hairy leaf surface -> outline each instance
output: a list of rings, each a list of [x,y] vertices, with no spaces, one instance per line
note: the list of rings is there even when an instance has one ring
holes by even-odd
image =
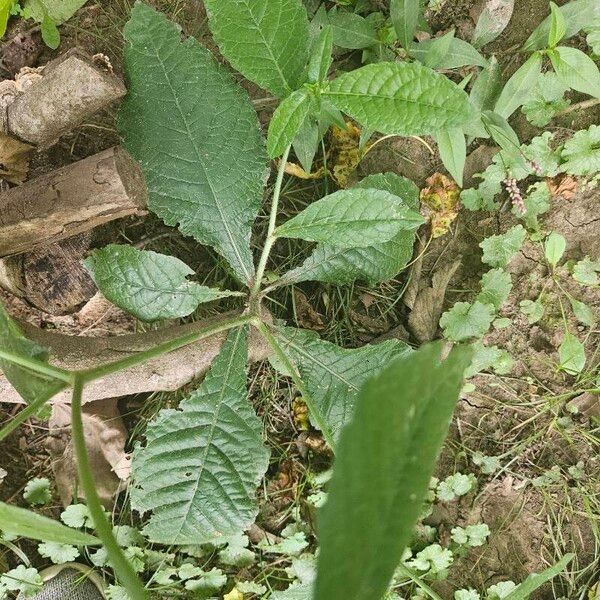
[[[151,541],[168,544],[201,544],[244,531],[253,521],[258,511],[255,495],[257,487],[268,466],[269,453],[262,442],[262,425],[248,401],[246,388],[247,328],[239,328],[231,332],[201,386],[181,403],[178,410],[162,410],[147,427],[145,447],[136,447],[132,464],[134,485],[131,490],[132,507],[141,512],[153,512],[143,531]]]
[[[308,56],[309,23],[306,11],[301,0],[205,0],[204,4],[208,12],[210,28],[223,56],[243,75],[280,98],[284,98],[301,85]]]
[[[304,123],[311,110],[312,104],[312,100],[307,89],[304,88],[294,92],[283,101],[276,110],[269,125],[267,144],[268,153],[271,158],[276,158],[282,155],[285,150],[294,140]]]
[[[245,283],[252,279],[254,270],[249,243],[252,223],[260,208],[266,172],[266,155],[256,115],[247,95],[205,48],[191,37],[181,43],[180,28],[147,6],[137,3],[125,28],[125,63],[129,86],[129,93],[121,109],[119,124],[127,148],[142,166],[149,190],[149,208],[170,225],[178,225],[183,233],[213,247],[228,260],[237,276]]]
[[[422,510],[422,503],[459,394],[464,371],[469,364],[472,352],[467,348],[455,348],[443,363],[439,362],[441,344],[433,344],[395,360],[385,366],[381,372],[366,382],[359,393],[353,418],[341,436],[327,502],[318,515],[320,551],[314,600],[350,598],[354,600],[372,600],[383,597],[404,550],[411,538],[414,525]]]
[[[287,327],[279,327],[276,332],[285,352],[296,365],[312,399],[318,414],[311,415],[315,425],[321,429],[326,440],[332,443],[337,442],[341,431],[352,417],[357,395],[362,385],[367,379],[381,370],[391,359],[411,352],[410,348],[401,341],[391,340],[375,345],[368,345],[355,349],[344,349],[332,343],[321,340],[313,332]]]
[[[332,82],[329,88],[323,92],[337,107],[358,121],[364,127],[387,134],[412,135],[433,133],[442,128],[446,129],[464,124],[471,116],[472,111],[466,93],[449,79],[418,63],[397,63],[383,62],[365,66],[354,71],[343,74]]]
[[[109,301],[144,321],[183,317],[190,314],[202,303],[236,294],[236,292],[225,292],[188,281],[186,277],[195,273],[192,269],[175,257],[137,249],[131,246],[113,244],[92,252],[85,264],[90,271],[98,288]]]

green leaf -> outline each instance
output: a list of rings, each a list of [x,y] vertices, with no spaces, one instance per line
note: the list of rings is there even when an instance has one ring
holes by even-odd
[[[591,286],[600,284],[600,279],[598,275],[600,272],[600,261],[593,261],[587,256],[575,264],[573,270],[573,277],[579,284]]]
[[[419,0],[391,0],[390,5],[390,15],[400,44],[406,50],[410,50],[418,23],[421,10]]]
[[[23,596],[26,598],[38,595],[42,587],[43,581],[41,576],[35,568],[26,566],[22,564],[0,576],[0,592],[5,596],[6,590],[15,591],[20,591],[19,597]]]
[[[442,162],[461,189],[463,185],[463,175],[466,158],[467,149],[465,136],[461,128],[454,128],[453,129],[440,131],[435,137],[437,142]]]
[[[46,13],[41,23],[40,29],[43,41],[51,49],[57,49],[60,44],[60,34],[56,25],[55,21]]]
[[[277,336],[285,352],[296,365],[310,395],[317,414],[311,414],[312,423],[321,429],[326,440],[332,443],[337,442],[341,431],[351,419],[357,395],[364,382],[387,364],[392,358],[409,353],[411,349],[401,341],[391,340],[374,345],[368,345],[354,349],[345,349],[331,343],[319,339],[313,332],[287,327],[278,327]]]
[[[481,114],[483,124],[496,143],[503,149],[506,154],[510,155],[511,159],[524,166],[524,160],[520,150],[520,143],[516,133],[505,118],[495,112],[485,111]]]
[[[410,230],[418,228],[424,221],[420,214],[398,203],[394,195],[382,190],[354,188],[333,193],[311,204],[303,211],[276,229],[274,234],[278,237],[296,238],[349,248],[366,247],[378,242],[391,240],[400,230]]]
[[[592,125],[588,130],[583,130],[577,131],[571,139],[567,140],[562,151],[561,156],[563,162],[562,169],[567,173],[584,177],[596,175],[600,170],[600,126],[596,125]]]
[[[551,14],[551,20],[548,41],[548,46],[553,49],[565,36],[567,27],[566,23],[566,19],[563,13],[554,2],[550,2]]]
[[[567,47],[556,47],[549,55],[555,71],[560,81],[565,85],[572,89],[600,99],[600,72],[594,61],[582,51],[575,48]]]
[[[372,64],[341,75],[330,83],[330,87],[321,93],[327,97],[341,110],[357,120],[362,126],[385,134],[414,135],[434,133],[438,130],[461,126],[471,118],[472,112],[466,93],[446,77],[418,63],[399,62],[393,63],[384,62],[376,64]]]
[[[553,268],[557,266],[558,263],[561,259],[566,249],[566,241],[563,236],[552,231],[545,242],[545,256],[547,261]]]
[[[30,505],[44,505],[50,502],[52,496],[50,488],[50,482],[48,478],[32,478],[26,485],[23,492],[23,497]]]
[[[444,331],[444,337],[450,340],[458,342],[483,337],[488,330],[495,316],[495,311],[493,306],[489,304],[484,304],[480,301],[476,301],[472,304],[464,302],[458,302],[448,311],[443,314],[440,320],[440,325]]]
[[[253,521],[258,511],[258,505],[255,497],[256,489],[268,466],[269,454],[262,441],[262,425],[248,401],[246,388],[247,328],[239,328],[231,332],[200,387],[181,402],[178,410],[164,409],[148,425],[145,445],[135,448],[132,466],[133,486],[131,490],[131,504],[139,512],[153,512],[142,532],[152,541],[167,544],[201,544],[217,540],[223,536],[237,534],[246,529]]]
[[[320,32],[312,47],[308,65],[307,74],[308,81],[311,83],[323,82],[327,79],[327,75],[332,63],[333,35],[332,27],[327,24]]]
[[[541,75],[527,102],[523,104],[522,111],[530,123],[542,128],[549,123],[559,112],[565,109],[569,106],[570,102],[563,97],[569,87],[560,82],[555,72],[548,72]]]
[[[569,38],[573,36],[600,15],[600,6],[596,0],[576,0],[559,7],[559,11],[563,14],[566,24],[566,31],[564,37]],[[551,25],[551,16],[548,16],[533,32],[523,46],[523,51],[530,52],[545,48],[548,42]]]
[[[446,34],[440,37],[431,39],[427,51],[424,56],[422,61],[424,65],[430,68],[438,68],[440,63],[445,55],[447,55],[449,51],[452,39],[454,39],[454,28]]]
[[[502,90],[502,72],[495,56],[491,56],[488,67],[481,71],[471,89],[470,98],[472,105],[481,111],[493,109]]]
[[[527,102],[541,73],[541,69],[543,62],[543,57],[538,51],[530,56],[526,62],[516,71],[506,84],[495,105],[494,111],[506,119],[508,119],[514,112],[518,108]]]
[[[38,551],[41,556],[48,558],[55,564],[62,564],[70,562],[74,562],[79,555],[79,551],[75,546],[56,542],[45,542],[38,545]]]
[[[294,140],[307,118],[312,108],[312,98],[308,90],[304,88],[294,92],[285,99],[278,107],[275,112],[269,125],[267,144],[268,155],[272,158],[276,158],[282,155],[285,150]]]
[[[501,0],[487,3],[477,22],[472,42],[475,47],[479,48],[489,43],[497,38],[504,31],[511,19],[514,8],[514,0]]]
[[[565,555],[561,560],[551,567],[539,573],[532,573],[519,585],[504,598],[504,600],[527,600],[534,591],[563,571],[568,564],[574,559],[575,555],[571,553]]]
[[[429,55],[431,58],[430,52],[433,45],[442,38],[427,40],[415,44],[411,50],[411,54],[418,60],[432,68],[441,69],[454,69],[469,65],[474,65],[484,67],[488,67],[488,61],[469,43],[461,39],[447,34],[448,38],[448,44],[444,52],[437,55],[435,62],[425,62],[425,57]]]
[[[177,258],[149,251],[139,250],[131,246],[113,244],[92,252],[85,263],[100,291],[109,301],[144,321],[183,317],[192,313],[200,304],[236,294],[236,292],[224,292],[188,281],[187,276],[195,272]]]
[[[559,348],[560,368],[567,373],[572,375],[576,375],[582,372],[585,366],[586,360],[585,350],[583,345],[578,338],[569,332],[566,332],[562,343]]]
[[[306,10],[301,0],[205,0],[204,4],[209,15],[209,26],[223,56],[243,75],[280,98],[284,98],[301,85],[308,57],[309,24]]]
[[[333,9],[329,14],[329,22],[332,28],[333,40],[333,45],[347,49],[364,49],[379,44],[379,40],[376,27],[371,21],[357,14],[341,10]]]
[[[100,545],[100,541],[92,535],[69,528],[54,520],[50,519],[32,511],[0,502],[0,529],[5,533],[42,541],[69,544],[79,546]]]
[[[170,225],[178,224],[181,231],[202,243],[211,245],[230,262],[236,275],[244,282],[251,281],[254,272],[250,243],[251,225],[261,207],[267,160],[256,114],[246,93],[237,85],[224,67],[220,66],[208,51],[191,37],[182,43],[179,27],[149,7],[139,3],[133,7],[131,18],[123,31],[126,39],[125,60],[129,91],[120,113],[119,124],[126,147],[141,164],[149,190],[149,208]]]
[[[415,237],[415,231],[400,230],[390,241],[376,243],[364,248],[348,248],[323,244],[319,244],[303,264],[282,276],[280,283],[293,283],[312,280],[339,284],[348,284],[361,279],[372,285],[392,279],[405,267],[412,257]],[[393,173],[369,175],[354,187],[363,188],[373,188],[389,192],[395,196],[399,205],[417,209],[419,205],[418,190],[414,183]]]
[[[523,314],[527,316],[529,325],[533,325],[542,319],[544,314],[545,307],[540,298],[535,301],[529,300],[523,300],[519,303],[520,309]]]
[[[24,18],[31,18],[38,22],[42,23],[47,14],[56,25],[61,24],[71,19],[80,8],[86,4],[87,0],[26,0],[23,4]]]
[[[472,357],[470,348],[455,348],[443,363],[439,362],[441,344],[430,344],[412,354],[396,359],[378,375],[370,379],[361,389],[353,419],[341,437],[327,502],[318,515],[320,550],[314,600],[342,599],[371,600],[383,597],[404,549],[410,541],[414,525],[421,511],[424,497],[459,394],[464,371]]]
[[[594,315],[590,307],[584,303],[579,301],[574,298],[570,297],[570,301],[574,315],[581,323],[589,327],[593,327],[595,324],[595,320]]]
[[[314,159],[318,149],[321,136],[317,119],[314,115],[309,114],[300,128],[293,142],[293,149],[304,170],[308,173],[311,172]]]
[[[522,225],[518,225],[513,227],[503,234],[491,236],[482,241],[479,245],[483,250],[482,262],[486,263],[493,267],[506,267],[512,258],[520,249],[526,237],[526,232]]]
[[[4,36],[6,32],[8,22],[11,12],[11,10],[14,0],[0,0],[0,38]]]
[[[88,508],[85,504],[74,504],[66,507],[64,511],[61,513],[60,517],[63,522],[70,527],[79,528],[86,527],[93,528],[93,520]]]
[[[496,268],[487,272],[482,276],[481,283],[481,290],[476,299],[483,304],[489,304],[493,306],[495,310],[499,310],[507,299],[512,288],[512,280],[510,274],[500,268]]]

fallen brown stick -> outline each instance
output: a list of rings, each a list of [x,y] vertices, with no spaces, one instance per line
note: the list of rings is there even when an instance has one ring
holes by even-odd
[[[219,333],[151,360],[145,363],[91,382],[85,387],[84,403],[96,400],[157,391],[173,391],[206,373],[224,342],[226,333]],[[70,336],[37,328],[29,325],[23,325],[25,336],[50,350],[50,363],[68,369],[84,369],[96,367],[152,348],[159,344],[215,324],[222,319],[234,316],[230,313],[220,317],[143,333],[103,338]],[[252,328],[249,344],[249,360],[253,362],[266,358],[269,354],[268,347],[260,335]],[[0,374],[0,402],[23,403],[22,399],[4,376]],[[54,397],[54,402],[69,402],[71,397],[68,390]]]
[[[140,168],[122,148],[115,147],[37,178],[0,194],[0,257],[23,253],[91,229],[103,223],[134,214],[144,214],[146,205],[147,191]]]

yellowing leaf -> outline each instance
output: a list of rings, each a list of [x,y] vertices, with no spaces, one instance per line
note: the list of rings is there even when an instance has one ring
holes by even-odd
[[[299,430],[304,431],[308,430],[310,426],[308,408],[306,404],[303,399],[300,397],[293,400],[292,405],[292,410],[294,423]]]
[[[433,238],[441,237],[449,231],[450,226],[458,215],[460,190],[457,184],[441,173],[436,173],[426,180],[427,186],[421,192],[421,200],[423,207],[425,217],[430,219]]]
[[[244,600],[244,596],[235,586],[231,591],[223,596],[223,600]]]
[[[332,174],[335,181],[342,188],[346,188],[351,184],[350,179],[355,172],[362,159],[368,150],[360,150],[360,140],[361,130],[351,122],[347,122],[347,129],[343,129],[337,126],[332,126],[331,135],[331,153],[333,160]]]
[[[325,171],[324,167],[320,167],[317,171],[312,173],[308,173],[299,165],[291,162],[287,162],[285,168],[285,173],[296,177],[305,180],[320,179],[325,176]]]

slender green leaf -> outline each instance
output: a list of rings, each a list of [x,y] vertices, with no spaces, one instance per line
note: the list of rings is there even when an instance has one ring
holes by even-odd
[[[32,511],[0,502],[0,530],[5,533],[46,542],[52,542],[82,546],[91,546],[100,545],[100,541],[94,536],[68,527],[54,520]]]
[[[40,30],[44,43],[51,49],[57,49],[60,44],[60,33],[54,20],[47,14],[46,14],[43,19],[40,26]]]
[[[551,567],[539,573],[532,573],[508,595],[504,597],[504,600],[527,600],[533,592],[556,576],[560,574],[576,555],[571,553],[565,555],[561,560]]]
[[[481,116],[483,125],[497,144],[501,147],[506,154],[514,163],[522,168],[526,167],[525,160],[520,149],[520,143],[516,133],[505,118],[494,112],[490,111],[484,111]]]
[[[276,229],[274,234],[279,237],[296,238],[349,248],[366,247],[378,242],[391,240],[400,230],[411,230],[419,227],[424,221],[420,214],[399,203],[394,195],[382,190],[353,188],[348,190],[340,190],[313,203],[300,213]]]
[[[435,136],[442,161],[447,170],[452,176],[461,189],[463,185],[463,175],[466,158],[466,152],[467,148],[466,143],[465,136],[462,129],[456,128],[448,130],[442,130]]]
[[[379,40],[376,27],[371,21],[357,14],[341,10],[333,9],[329,14],[329,22],[332,28],[333,40],[334,45],[342,48],[351,49],[364,49],[378,44]]]
[[[595,97],[600,99],[600,72],[594,61],[582,51],[576,48],[566,47],[558,47],[549,53],[554,69],[560,81],[565,85],[572,89]]]
[[[496,103],[494,111],[506,119],[508,119],[514,112],[518,108],[527,102],[541,73],[541,69],[543,61],[542,55],[536,52],[516,71],[506,84]]]
[[[204,4],[208,12],[210,28],[223,56],[243,75],[280,98],[284,98],[301,85],[308,57],[309,25],[306,9],[300,0],[205,0]]]
[[[464,372],[470,363],[472,352],[469,348],[455,348],[443,363],[439,362],[441,344],[431,344],[413,353],[393,360],[384,370],[364,384],[358,397],[354,416],[341,437],[327,502],[318,515],[320,550],[314,600],[344,599],[371,600],[383,598],[402,553],[412,537],[414,525],[422,509],[422,503],[459,394]]]
[[[403,48],[407,50],[411,48],[419,20],[421,10],[419,0],[391,0],[390,5],[390,11],[391,19],[400,43]]]
[[[448,39],[448,43],[444,53],[440,52],[436,54],[436,60],[432,61],[431,49],[435,43],[444,38],[438,38],[431,40],[426,40],[414,45],[411,52],[414,57],[428,66],[432,68],[441,69],[454,69],[469,65],[474,65],[484,67],[488,67],[488,61],[469,43],[452,35],[447,34]],[[429,62],[424,59],[428,56]]]
[[[332,81],[329,88],[323,92],[338,108],[355,119],[364,127],[387,134],[412,135],[433,133],[440,129],[456,127],[466,123],[473,115],[466,93],[446,77],[418,63],[399,62],[395,63],[384,62],[368,65],[343,75]]]
[[[306,87],[294,92],[280,103],[275,112],[269,125],[267,144],[267,149],[268,153],[271,158],[276,158],[282,155],[285,150],[293,141],[300,130],[312,109],[312,98]]]
[[[478,110],[492,110],[496,103],[502,88],[501,70],[498,61],[493,55],[489,62],[488,67],[481,71],[472,87],[470,97],[471,102]]]
[[[13,0],[0,0],[0,38],[3,37],[6,32],[9,16],[10,18],[10,12],[13,4]]]
[[[132,10],[131,18],[125,28],[125,65],[128,78],[129,92],[120,112],[119,125],[126,147],[141,164],[149,190],[149,208],[170,225],[178,224],[183,233],[212,246],[230,262],[236,275],[244,282],[251,281],[254,271],[250,242],[251,225],[261,207],[267,160],[256,114],[246,93],[237,85],[224,67],[220,66],[209,52],[191,37],[181,43],[180,28],[147,6],[138,2]]]
[[[514,0],[488,0],[477,22],[472,42],[474,47],[479,48],[495,40],[506,28],[512,16],[514,8]]]
[[[566,19],[563,13],[554,2],[550,2],[551,14],[551,21],[548,39],[548,46],[553,49],[565,36],[567,27],[566,24]]]
[[[312,47],[311,53],[308,65],[307,76],[310,83],[322,82],[326,80],[329,69],[332,63],[333,36],[332,27],[328,24],[320,32]]]
[[[319,147],[319,143],[321,139],[318,121],[316,115],[309,114],[301,126],[293,142],[293,149],[304,170],[308,173],[311,172],[314,159]]]
[[[192,313],[200,304],[236,294],[236,293],[209,288],[187,280],[187,276],[192,275],[194,271],[177,258],[149,251],[139,250],[131,246],[113,244],[93,251],[85,263],[99,289],[108,300],[142,320],[147,321],[183,317]]]
[[[141,512],[151,511],[152,515],[143,530],[151,541],[168,544],[202,544],[244,531],[253,521],[258,511],[256,489],[268,466],[269,453],[262,441],[262,425],[248,401],[246,388],[247,328],[239,328],[231,332],[200,387],[181,402],[178,410],[164,409],[148,425],[145,445],[135,448],[132,466],[133,486],[131,490],[132,507]]]

